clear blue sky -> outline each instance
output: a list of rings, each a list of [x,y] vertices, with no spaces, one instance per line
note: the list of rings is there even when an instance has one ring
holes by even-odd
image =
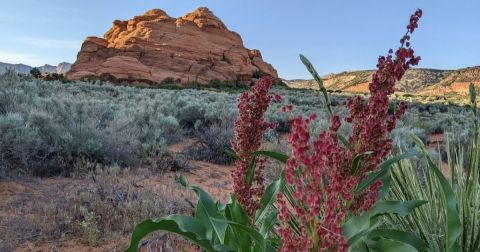
[[[119,19],[126,20],[149,9],[158,8],[165,10],[170,16],[178,17],[200,6],[208,6],[232,30],[240,33],[247,48],[256,48],[260,49],[266,61],[274,65],[282,78],[309,78],[308,74],[298,59],[298,54],[303,53],[313,62],[319,73],[324,74],[349,70],[371,69],[375,67],[377,57],[386,52],[389,48],[396,47],[411,14],[418,7],[423,9],[424,15],[412,41],[416,52],[423,58],[419,67],[446,69],[451,69],[476,65],[480,65],[480,1],[464,1],[431,0],[427,1],[399,0],[329,0],[298,0],[294,1],[278,0],[214,0],[206,1],[172,0],[168,1],[152,0],[2,0],[0,11],[0,61],[33,65],[50,64],[55,65],[62,61],[73,62],[84,38],[91,35],[101,36],[110,28],[112,20]]]

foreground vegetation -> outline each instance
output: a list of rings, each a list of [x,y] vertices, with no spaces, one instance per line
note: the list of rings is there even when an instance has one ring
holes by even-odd
[[[234,137],[233,121],[238,115],[235,103],[241,90],[234,91],[185,89],[180,90],[160,89],[144,89],[108,84],[79,82],[66,83],[37,80],[10,72],[0,77],[0,98],[1,176],[5,178],[23,176],[83,176],[97,173],[114,166],[121,170],[145,165],[168,172],[179,157],[167,152],[167,145],[193,138],[182,159],[200,159],[218,163],[231,163],[232,158],[224,154],[224,150],[230,148],[230,142]],[[101,178],[69,189],[69,196],[40,200],[41,204],[34,208],[22,211],[46,217],[26,219],[18,218],[10,219],[4,225],[11,228],[0,232],[0,236],[12,238],[9,249],[26,240],[15,240],[16,233],[33,240],[58,239],[66,234],[81,237],[88,244],[96,245],[100,239],[111,237],[113,233],[130,233],[134,224],[143,219],[171,213],[189,213],[189,207],[182,198],[165,198],[166,191],[153,193],[142,189],[136,193],[131,183],[120,185],[110,179]],[[473,135],[471,113],[468,107],[410,103],[408,112],[399,121],[391,136],[397,149],[407,149],[415,146],[408,134],[415,133],[426,143],[429,135],[444,133],[450,145],[465,148]],[[281,112],[282,106],[293,104],[292,114],[308,115],[315,112],[319,118],[310,126],[313,133],[326,129],[329,124],[325,106],[318,94],[309,90],[293,90],[282,87],[273,87],[272,92],[283,96],[282,102],[271,104],[266,114],[266,120],[278,123],[276,128],[265,132],[263,142],[276,149],[288,152],[290,146],[284,141],[277,142],[280,136],[290,131],[289,115]],[[332,108],[343,117],[347,114],[345,104],[348,96],[332,95],[331,100]],[[429,150],[435,160],[441,159],[446,163],[450,154],[444,145]],[[111,225],[105,213],[116,214],[115,220],[126,224],[121,226]],[[414,167],[425,169],[426,162],[413,158]],[[266,181],[274,181],[280,174],[276,170]],[[56,209],[56,223],[51,222],[51,208]],[[470,163],[468,151],[463,151],[464,163]],[[349,125],[343,125],[340,131],[348,135]],[[136,209],[141,206],[147,209],[157,209],[138,213]],[[397,106],[398,101],[392,101],[391,110]],[[129,197],[122,199],[117,198],[119,193]],[[180,208],[170,208],[170,204],[177,204]],[[28,231],[24,227],[37,227]],[[95,190],[84,190],[87,186]],[[134,176],[127,172],[125,176]]]
[[[354,97],[347,100],[348,114],[341,118],[336,110],[332,108],[329,95],[312,64],[301,54],[301,59],[318,84],[324,100],[325,110],[331,126],[317,133],[310,127],[318,118],[316,114],[306,116],[293,114],[290,120],[290,132],[288,136],[291,152],[281,153],[260,149],[265,130],[275,128],[275,123],[265,121],[265,113],[271,102],[281,101],[281,96],[268,94],[273,80],[267,77],[262,78],[249,90],[239,96],[237,104],[239,115],[235,122],[235,137],[230,154],[235,160],[235,169],[232,174],[235,189],[226,205],[216,201],[200,187],[191,185],[182,177],[180,183],[197,194],[198,200],[194,216],[175,214],[145,221],[135,226],[129,251],[136,251],[141,240],[150,233],[160,230],[174,233],[193,242],[205,251],[444,251],[476,251],[480,250],[479,197],[480,189],[478,169],[480,149],[475,85],[470,84],[470,97],[473,127],[473,139],[469,148],[469,165],[465,166],[464,155],[454,149],[446,148],[450,170],[449,181],[441,171],[442,160],[436,165],[421,139],[414,134],[410,136],[418,149],[388,158],[394,149],[391,135],[397,121],[407,111],[407,104],[402,102],[392,110],[389,96],[394,93],[394,86],[411,66],[417,65],[420,59],[411,48],[409,40],[423,12],[418,9],[411,17],[405,34],[400,41],[401,45],[393,55],[393,49],[385,56],[379,57],[376,71],[369,86],[370,96],[365,100],[360,97]],[[264,180],[265,158],[271,158],[286,164],[279,178],[266,187]],[[400,168],[394,174],[393,191],[391,167],[420,154],[426,159],[427,165],[407,170]],[[346,136],[339,130],[343,122],[350,123],[350,133]],[[292,106],[288,105],[282,108],[282,112],[291,112]],[[426,176],[418,180],[418,171],[424,171]],[[428,218],[429,213],[434,213],[435,219]],[[457,158],[451,159],[452,151]]]
[[[271,86],[273,81],[263,78],[249,91],[234,89],[144,89],[105,83],[48,81],[8,72],[0,77],[0,177],[5,180],[14,177],[45,177],[60,176],[89,178],[88,183],[68,188],[64,186],[60,192],[23,212],[28,216],[42,216],[42,218],[11,216],[1,223],[0,239],[4,241],[21,233],[31,237],[19,239],[1,248],[9,250],[27,239],[41,235],[49,239],[58,239],[66,235],[81,234],[85,243],[95,246],[101,238],[129,233],[140,220],[161,216],[167,216],[139,223],[133,234],[130,250],[136,250],[142,238],[154,230],[163,230],[179,234],[207,251],[288,251],[301,246],[310,251],[387,251],[393,247],[407,251],[478,251],[480,247],[480,187],[478,181],[479,150],[476,92],[472,85],[469,106],[457,106],[446,103],[425,104],[411,101],[407,112],[405,103],[392,99],[393,83],[377,81],[370,97],[356,98],[326,92],[310,61],[301,58],[320,86],[320,91],[293,90],[280,86]],[[201,188],[190,184],[184,177],[180,177],[181,185],[195,193],[199,200],[192,215],[191,194],[174,195],[172,186],[156,191],[138,185],[137,176],[153,178],[165,171],[187,169],[189,160],[201,160],[221,164],[236,164],[233,174],[234,192],[228,202],[217,201]],[[419,62],[403,41],[396,57],[380,59],[378,73],[400,79],[403,73],[393,71],[393,65],[409,64],[400,66],[403,70]],[[168,151],[167,147],[177,143],[187,144],[181,157]],[[271,160],[284,164],[281,169],[271,170]],[[380,104],[367,109],[363,98]],[[443,137],[447,141],[431,140],[432,136]],[[421,12],[412,16],[415,26]],[[288,133],[288,145],[283,135]]]

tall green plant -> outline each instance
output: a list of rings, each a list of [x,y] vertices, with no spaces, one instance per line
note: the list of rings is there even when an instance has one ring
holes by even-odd
[[[339,144],[340,117],[331,109],[329,96],[312,64],[302,55],[301,59],[320,86],[331,122],[330,131],[320,133],[313,147],[309,146],[310,134],[308,130],[308,123],[315,120],[315,114],[304,120],[301,116],[291,120],[292,128],[289,138],[293,151],[292,156],[258,149],[265,131],[271,124],[264,121],[264,114],[271,100],[268,93],[272,79],[268,77],[261,78],[250,91],[241,94],[238,102],[239,116],[236,122],[236,138],[230,155],[236,159],[236,169],[233,173],[234,193],[226,205],[216,202],[199,187],[189,185],[184,179],[180,181],[185,187],[194,191],[199,198],[194,217],[175,215],[153,220],[148,220],[138,225],[134,230],[129,251],[135,251],[141,239],[153,231],[160,230],[176,233],[197,244],[206,251],[293,251],[388,251],[392,248],[402,251],[425,251],[429,246],[410,232],[394,229],[381,229],[380,217],[387,214],[404,216],[427,202],[420,200],[396,201],[381,200],[389,188],[389,170],[392,164],[413,154],[409,153],[386,160],[391,148],[388,133],[394,128],[396,120],[407,110],[405,104],[391,116],[387,114],[388,95],[394,92],[394,80],[399,80],[410,66],[418,63],[419,57],[414,56],[408,40],[422,14],[420,9],[411,16],[407,33],[403,36],[401,45],[393,58],[393,50],[385,57],[379,59],[379,67],[370,86],[372,94],[368,101],[380,107],[368,106],[359,96],[349,101],[350,115],[346,121],[351,122],[355,130],[349,141],[340,136],[343,146]],[[263,191],[262,163],[258,156],[273,158],[286,164],[279,179],[271,184]],[[371,134],[373,130],[379,130],[384,134]],[[282,197],[277,203],[277,194]]]
[[[209,194],[199,187],[190,185],[183,175],[179,181],[182,186],[195,192],[198,197],[198,200],[194,216],[178,215],[172,215],[156,219],[147,220],[137,225],[134,230],[132,236],[131,244],[127,251],[137,251],[140,241],[149,234],[155,231],[164,231],[174,233],[185,238],[198,246],[204,251],[212,252],[215,251],[238,251],[242,252],[267,251],[275,251],[279,243],[278,238],[269,234],[273,228],[273,224],[277,213],[273,212],[262,214],[267,208],[273,196],[279,189],[279,182],[274,183],[267,190],[267,192],[262,199],[263,206],[257,215],[265,217],[254,226],[246,213],[238,203],[233,194],[226,205],[218,201],[216,203]]]
[[[342,234],[348,242],[349,247],[348,251],[375,251],[379,252],[384,251],[389,251],[393,248],[399,251],[424,251],[428,250],[428,245],[414,234],[410,232],[401,231],[394,228],[390,229],[381,228],[381,222],[380,217],[387,214],[402,218],[406,216],[416,208],[427,202],[420,200],[386,201],[382,199],[388,192],[390,184],[390,169],[392,165],[404,159],[418,155],[418,151],[412,151],[391,158],[386,160],[379,165],[379,170],[368,174],[353,190],[354,195],[360,195],[376,182],[381,181],[383,185],[380,189],[379,196],[376,203],[367,211],[357,216],[350,212],[349,217],[342,225]],[[314,67],[305,56],[300,55],[301,60],[316,81],[323,96],[326,110],[330,117],[335,116],[330,104],[330,98],[322,81]],[[298,205],[293,195],[295,190],[293,186],[283,182],[283,188],[282,192],[291,207],[294,208]],[[351,164],[351,173],[355,175],[360,167],[363,158],[373,153],[368,151],[356,155]],[[300,235],[299,220],[294,211],[289,211],[288,215],[292,217],[288,224],[296,235]],[[339,134],[338,138],[347,149],[352,148],[346,138]],[[314,246],[312,251],[316,251],[320,248]]]

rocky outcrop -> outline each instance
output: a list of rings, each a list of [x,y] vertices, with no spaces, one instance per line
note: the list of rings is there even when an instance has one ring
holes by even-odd
[[[154,84],[158,84],[167,78],[172,78],[177,83],[186,83],[191,82],[208,83],[212,80],[249,82],[263,73],[278,78],[275,68],[263,61],[260,51],[245,49],[240,35],[227,29],[224,23],[208,9],[203,7],[178,18],[172,18],[163,11],[158,9],[150,10],[140,16],[136,16],[128,21],[115,20],[111,29],[105,33],[104,38],[88,37],[83,44],[75,62],[66,77],[73,80],[78,80],[89,77],[117,81],[144,82]]]
[[[56,72],[59,74],[63,74],[67,72],[71,69],[72,64],[71,64],[67,62],[62,62],[58,64],[56,68]]]
[[[38,67],[37,67],[40,72],[43,73],[57,73],[57,67],[52,65],[46,64],[45,65]]]

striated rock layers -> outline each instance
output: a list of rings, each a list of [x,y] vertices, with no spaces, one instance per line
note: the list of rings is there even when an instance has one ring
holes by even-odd
[[[464,68],[454,70],[445,70],[418,68],[409,69],[406,73],[402,80],[397,83],[395,87],[397,91],[409,94],[432,96],[442,96],[450,94],[457,94],[468,95],[470,83],[474,83],[477,88],[480,88],[480,66]],[[336,74],[331,74],[322,77],[324,84],[328,90],[339,91],[347,93],[369,93],[368,87],[374,70],[365,70],[363,71],[348,71]],[[285,82],[292,88],[319,89],[318,86],[314,80],[290,80]]]
[[[249,82],[263,74],[267,74],[277,78],[277,72],[271,65],[263,61],[260,51],[245,49],[240,35],[227,29],[223,22],[218,18],[207,8],[202,7],[179,18],[172,18],[163,11],[158,9],[154,9],[126,21],[115,20],[111,29],[105,33],[104,38],[88,37],[84,42],[74,64],[66,75],[67,79],[78,80],[89,78],[96,78],[115,81],[142,82],[154,84],[162,83],[166,78],[177,83],[186,83],[191,82],[208,83],[212,80]]]

